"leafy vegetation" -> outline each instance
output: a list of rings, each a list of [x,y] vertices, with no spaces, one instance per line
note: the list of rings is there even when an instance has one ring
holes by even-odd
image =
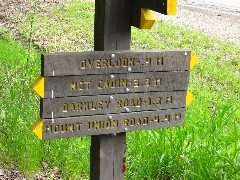
[[[236,44],[221,41],[213,37],[209,37],[199,32],[187,30],[159,20],[150,31],[132,28],[132,49],[191,49],[199,56],[200,61],[191,72],[189,89],[196,98],[187,110],[187,119],[184,127],[127,133],[127,166],[126,179],[240,179],[240,173],[240,136],[239,132],[240,120],[239,100],[240,78],[240,48]],[[84,137],[43,141],[38,140],[31,131],[31,126],[39,117],[39,98],[29,87],[39,74],[40,70],[40,51],[32,48],[38,46],[43,52],[68,51],[84,51],[93,49],[93,23],[94,7],[92,3],[75,0],[68,4],[52,8],[50,12],[44,13],[37,7],[20,23],[17,29],[24,38],[28,40],[28,46],[23,45],[12,38],[6,30],[0,28],[0,61],[1,65],[0,84],[0,158],[0,165],[7,167],[15,166],[20,170],[30,176],[42,168],[42,163],[48,164],[48,169],[58,166],[63,177],[67,179],[87,179],[89,175],[89,137]]]

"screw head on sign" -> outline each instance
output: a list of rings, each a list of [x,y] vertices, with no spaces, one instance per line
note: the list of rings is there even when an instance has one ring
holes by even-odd
[[[126,88],[126,92],[129,92],[131,90],[128,88]]]
[[[115,58],[115,54],[111,54],[111,58]]]
[[[130,67],[128,67],[128,71],[131,72],[132,70],[132,68]]]
[[[112,100],[115,98],[112,96],[109,97],[111,101]]]
[[[114,77],[114,75],[111,75],[110,78],[113,79]]]
[[[130,112],[129,108],[125,107],[126,112]]]
[[[112,119],[112,116],[109,116],[109,119]]]
[[[126,127],[123,129],[126,131],[129,129]]]
[[[185,51],[184,55],[187,56],[187,52]]]

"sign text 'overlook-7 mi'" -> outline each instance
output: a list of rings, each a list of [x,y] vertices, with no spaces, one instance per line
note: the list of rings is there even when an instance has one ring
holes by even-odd
[[[190,70],[197,62],[197,58],[195,54],[190,51],[180,50],[170,50],[166,51],[154,50],[147,51],[100,51],[76,53],[58,53],[42,55],[42,74],[31,87],[41,96],[41,110],[40,114],[41,118],[34,124],[33,129],[34,133],[41,139],[48,139],[90,135],[107,134],[176,126],[180,126],[184,124],[186,108],[193,98],[190,92],[187,91],[189,79]]]

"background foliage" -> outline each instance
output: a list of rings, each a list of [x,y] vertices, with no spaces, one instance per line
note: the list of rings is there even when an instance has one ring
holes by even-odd
[[[131,49],[191,49],[199,56],[200,61],[192,71],[189,89],[196,98],[187,110],[186,122],[184,127],[127,133],[127,166],[126,179],[239,179],[240,161],[240,136],[239,132],[240,118],[239,102],[240,76],[239,63],[240,49],[237,45],[219,40],[213,37],[209,37],[199,32],[192,31],[161,21],[157,21],[152,29],[148,31],[132,28],[132,40]],[[35,80],[40,72],[40,54],[44,52],[71,51],[84,51],[93,49],[93,25],[94,7],[93,3],[75,0],[51,8],[47,11],[43,11],[41,7],[33,3],[34,8],[30,11],[17,23],[16,30],[25,43],[21,43],[13,38],[8,30],[0,28],[0,101],[0,165],[4,167],[15,167],[30,177],[44,168],[51,171],[54,167],[58,167],[63,178],[70,179],[87,179],[89,175],[89,137],[84,137],[43,141],[36,138],[31,131],[31,126],[39,117],[39,98],[30,88],[31,83]]]

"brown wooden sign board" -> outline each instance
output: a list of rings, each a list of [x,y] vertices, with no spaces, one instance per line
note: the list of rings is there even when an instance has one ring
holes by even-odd
[[[190,71],[191,52],[183,50],[169,51],[161,51],[157,50],[145,51],[103,51],[76,53],[58,53],[42,55],[42,73],[43,77],[41,86],[37,89],[43,90],[41,97],[41,122],[43,124],[42,135],[43,139],[49,139],[76,136],[95,135],[126,132],[126,128],[131,131],[183,125],[186,107],[186,100]],[[152,123],[144,124],[139,120],[138,125],[126,125],[126,119],[131,119],[131,124],[137,119],[147,119]],[[158,122],[151,120],[153,116],[158,118]],[[110,128],[113,123],[115,128]],[[165,118],[169,120],[161,120]]]
[[[73,97],[61,98],[41,99],[41,118],[45,119],[52,118],[72,117],[81,116],[92,116],[104,114],[109,114],[128,113],[153,110],[168,109],[175,109],[182,108],[186,107],[186,91],[175,91],[171,92],[156,92],[140,93],[118,94],[109,95],[87,96]]]
[[[135,73],[115,74],[93,75],[71,76],[44,77],[44,98],[68,97],[73,96],[92,95],[130,93],[157,91],[155,92],[164,91],[187,90],[188,86],[189,77],[190,71],[172,71],[170,72],[157,72]]]
[[[179,71],[184,71],[189,70],[190,64],[190,58],[191,52],[183,50],[156,50],[134,51],[129,51],[99,51],[75,53],[62,53],[46,54],[42,55],[42,76],[56,76],[75,75],[98,74],[120,73],[137,72]]]
[[[184,125],[184,122],[186,110],[185,108],[180,108],[178,109],[172,109],[152,111],[146,111],[129,113],[113,114],[105,115],[85,116],[64,118],[50,119],[43,119],[43,139],[47,140],[48,139],[64,138],[78,136],[94,135],[105,134],[111,134],[123,132],[129,132],[134,131],[147,130],[159,128],[166,128],[176,126],[180,126]]]

